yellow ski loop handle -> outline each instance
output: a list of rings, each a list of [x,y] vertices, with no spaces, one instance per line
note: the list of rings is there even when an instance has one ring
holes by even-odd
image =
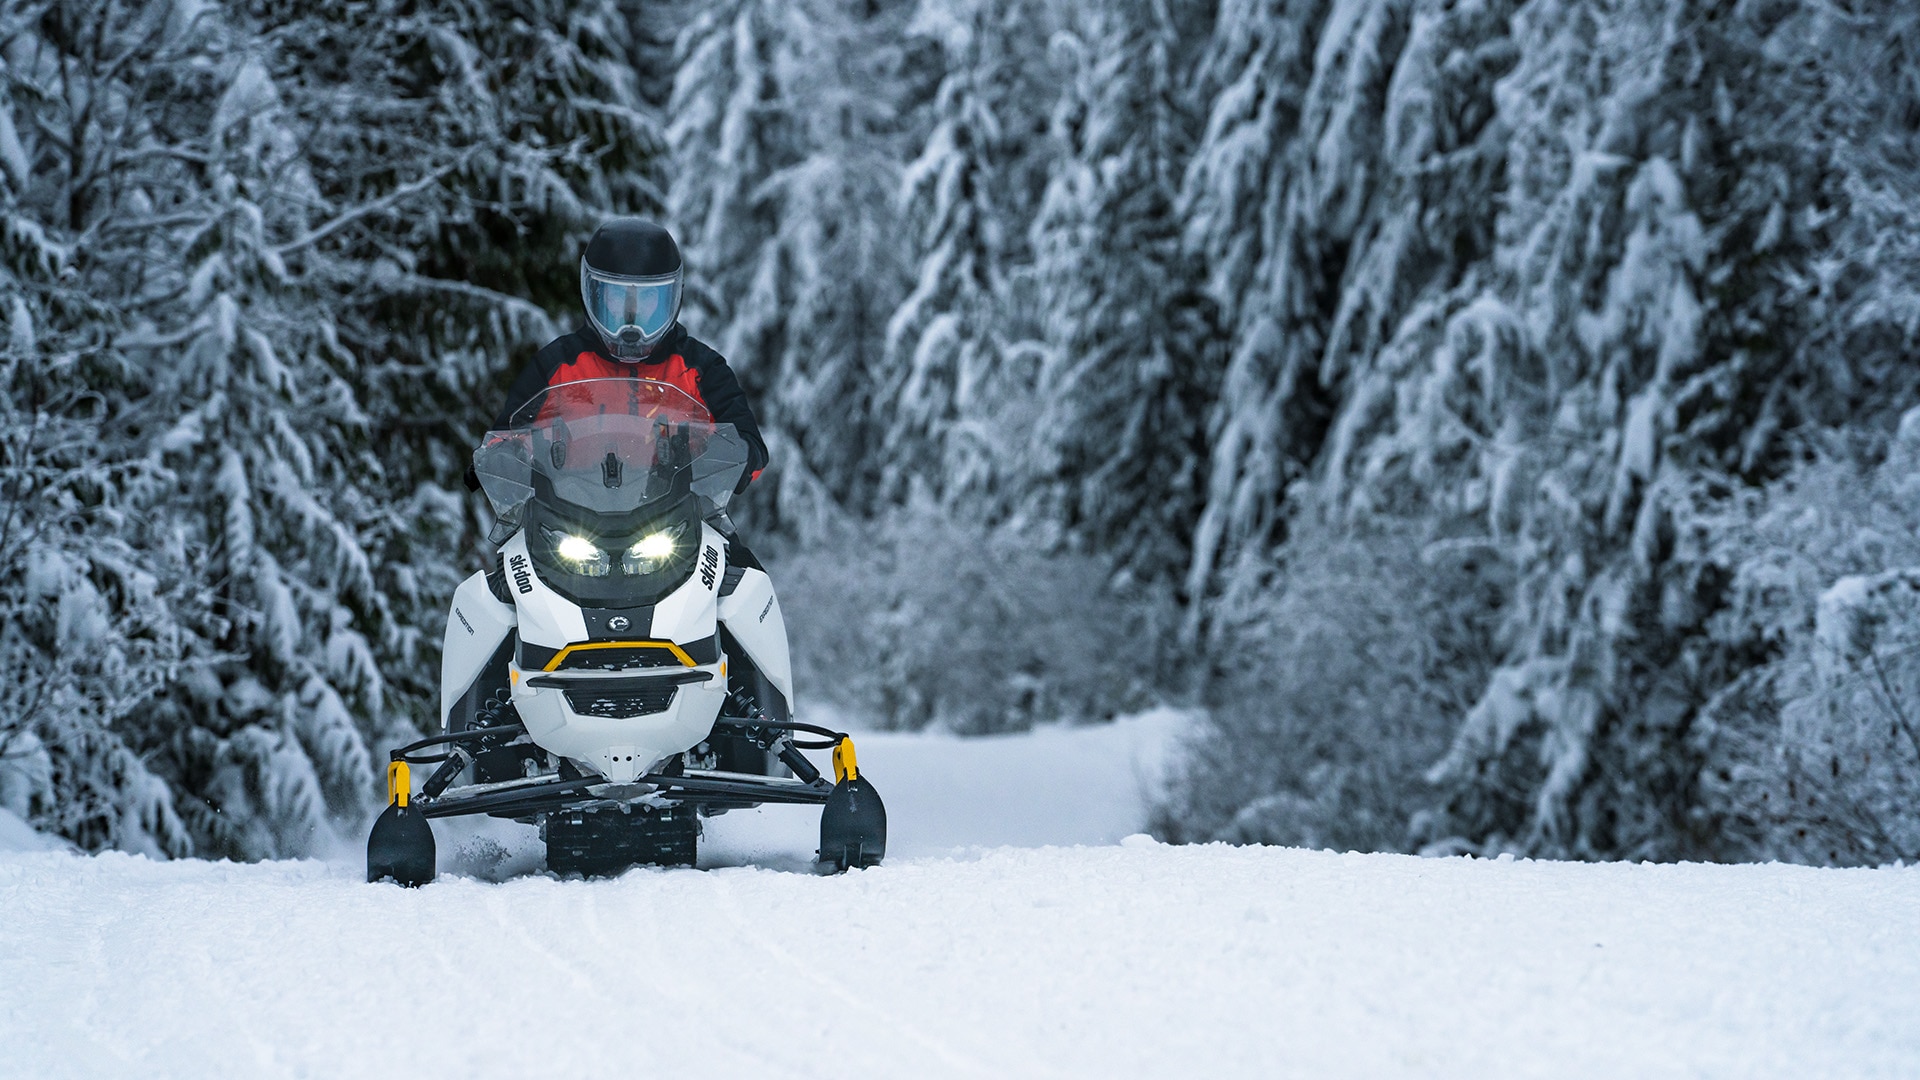
[[[858,777],[858,769],[855,748],[851,738],[843,735],[839,742],[835,744],[832,754],[832,759],[837,781],[844,782]]]
[[[403,760],[391,761],[387,771],[388,787],[388,800],[390,804],[405,808],[408,804],[411,786],[409,765]]]

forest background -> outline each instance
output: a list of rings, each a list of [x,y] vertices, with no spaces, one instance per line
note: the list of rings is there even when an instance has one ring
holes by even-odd
[[[1154,826],[1165,838],[1573,857],[1880,863],[1920,857],[1920,12],[1891,0],[727,0],[684,4],[609,0],[0,0],[0,661],[0,807],[89,848],[250,859],[307,853],[375,808],[377,751],[433,722],[439,637],[451,588],[485,558],[483,507],[460,488],[463,463],[518,365],[576,318],[578,247],[606,215],[649,214],[676,230],[690,267],[685,323],[729,358],[757,405],[775,460],[737,516],[773,568],[795,640],[800,695],[878,724],[984,733],[1177,701],[1207,710]]]

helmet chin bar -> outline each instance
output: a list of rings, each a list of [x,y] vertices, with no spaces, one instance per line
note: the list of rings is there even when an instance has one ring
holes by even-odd
[[[624,327],[616,334],[603,337],[611,355],[616,360],[634,362],[646,359],[651,353],[656,342],[645,341],[637,326]]]

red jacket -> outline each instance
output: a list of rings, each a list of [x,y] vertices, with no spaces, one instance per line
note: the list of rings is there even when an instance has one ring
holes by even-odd
[[[638,378],[670,383],[704,403],[716,422],[732,424],[748,443],[749,459],[739,487],[758,477],[769,460],[768,451],[745,394],[724,358],[676,324],[652,351],[650,358],[637,362],[616,361],[605,354],[599,335],[584,325],[544,346],[511,385],[504,407],[493,425],[495,429],[506,429],[515,413],[545,388],[568,382],[599,378]]]

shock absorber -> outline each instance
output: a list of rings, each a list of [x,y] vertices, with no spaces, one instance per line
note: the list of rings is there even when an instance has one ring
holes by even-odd
[[[510,690],[503,688],[489,696],[478,712],[476,718],[476,727],[491,727],[518,722],[517,709],[512,702]]]
[[[471,755],[462,747],[455,746],[449,752],[445,760],[423,785],[421,795],[428,799],[437,798],[472,761]]]
[[[732,690],[727,696],[726,703],[732,710],[731,715],[741,719],[764,719],[756,700],[745,688]]]
[[[821,777],[819,772],[794,744],[790,738],[783,737],[779,739],[777,752],[781,761],[787,765],[801,782],[810,785]]]
[[[801,752],[788,734],[777,729],[762,727],[752,727],[746,732],[760,748],[773,750],[801,782],[811,785],[822,775]],[[728,695],[727,703],[742,719],[772,722],[761,710],[755,698],[743,688],[734,690]]]

